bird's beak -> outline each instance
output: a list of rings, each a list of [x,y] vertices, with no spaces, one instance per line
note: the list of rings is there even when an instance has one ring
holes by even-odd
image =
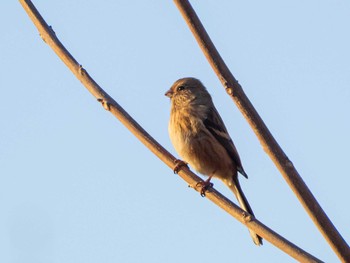
[[[165,93],[165,97],[166,96],[170,98],[172,98],[173,94],[174,94],[172,90],[170,89]]]

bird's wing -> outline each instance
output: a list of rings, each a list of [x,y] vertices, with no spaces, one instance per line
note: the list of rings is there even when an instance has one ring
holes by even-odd
[[[237,169],[241,174],[247,178],[249,178],[248,177],[243,168],[241,162],[239,155],[233,142],[228,133],[223,121],[222,120],[220,116],[215,107],[212,107],[208,113],[207,117],[203,122],[205,126],[208,130],[220,144],[224,147],[231,158],[235,163],[237,165]]]

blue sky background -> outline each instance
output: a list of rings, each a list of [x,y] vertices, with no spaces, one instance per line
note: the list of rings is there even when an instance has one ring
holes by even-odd
[[[191,189],[136,139],[110,114],[104,110],[42,40],[18,1],[2,1],[1,6],[0,27],[2,34],[0,45],[1,98],[0,111],[0,262],[202,262],[295,262],[291,258],[267,242],[260,248],[254,246],[245,227]],[[328,215],[346,240],[350,241],[349,174],[350,51],[349,16],[350,5],[349,1],[267,1],[192,1],[193,6],[225,61],[266,123]],[[188,76],[198,77],[206,85],[238,149],[250,180],[241,179],[242,186],[259,220],[302,248],[327,262],[338,262],[337,258],[316,228],[262,148],[251,129],[226,93],[205,59],[193,37],[172,1],[34,1],[35,5],[66,47],[100,85],[132,115],[153,137],[175,155],[167,133],[170,104],[164,93],[177,78]],[[215,187],[234,199],[231,193],[218,181],[214,180]]]

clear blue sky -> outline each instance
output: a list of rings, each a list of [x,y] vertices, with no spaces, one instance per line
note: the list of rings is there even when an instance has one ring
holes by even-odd
[[[194,191],[139,142],[110,114],[103,109],[42,40],[18,1],[2,1],[0,23],[2,38],[0,45],[1,98],[0,111],[0,262],[66,262],[245,262],[295,262],[267,242],[261,248],[255,247],[246,228]],[[295,1],[192,1],[193,5],[221,54],[272,132],[344,238],[350,241],[349,172],[350,53],[349,16],[350,5],[348,1]],[[172,1],[73,1],[35,1],[36,6],[67,48],[101,86],[115,99],[157,140],[175,155],[167,133],[170,104],[164,93],[177,78],[188,76],[198,77],[208,88],[238,149],[249,180],[241,178],[242,186],[258,218],[268,226],[314,255],[327,262],[337,262],[337,259],[264,151],[247,123],[223,89]],[[215,187],[228,196],[233,196],[219,181],[214,180]]]

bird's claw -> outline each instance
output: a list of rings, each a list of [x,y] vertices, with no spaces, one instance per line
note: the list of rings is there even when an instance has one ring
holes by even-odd
[[[211,188],[213,187],[213,183],[212,183],[208,180],[200,182],[199,181],[196,185],[196,188],[200,187],[200,195],[203,197],[207,196],[206,195],[206,191],[208,191],[210,187]]]
[[[173,169],[174,174],[178,174],[178,173],[181,169],[181,168],[185,166],[186,167],[188,167],[187,163],[181,160],[177,159],[175,161],[174,159],[175,167]]]

